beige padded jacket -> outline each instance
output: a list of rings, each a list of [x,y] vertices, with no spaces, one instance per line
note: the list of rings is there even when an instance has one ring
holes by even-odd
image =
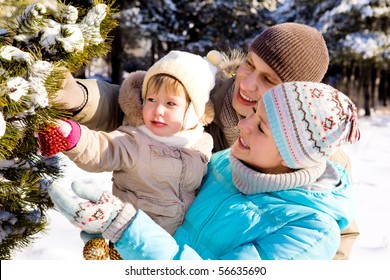
[[[166,145],[150,137],[137,127],[126,125],[110,132],[96,131],[91,130],[85,126],[81,125],[81,137],[75,148],[64,153],[81,168],[89,172],[99,172],[112,171],[112,188],[113,194],[125,202],[130,202],[137,208],[141,209],[171,234],[173,234],[183,221],[185,214],[195,197],[195,193],[207,171],[207,165],[210,158],[213,145],[212,137],[207,133],[203,132],[199,138],[193,139],[191,148],[182,148]],[[143,83],[127,83],[127,86],[135,85],[134,91],[126,91],[135,93],[141,90],[137,87]],[[122,102],[131,97],[131,94],[121,98]],[[99,107],[98,102],[94,102],[94,108]],[[111,127],[108,122],[106,128]],[[142,75],[135,78],[142,78]],[[127,102],[126,104],[136,104]],[[98,121],[97,125],[102,122]]]

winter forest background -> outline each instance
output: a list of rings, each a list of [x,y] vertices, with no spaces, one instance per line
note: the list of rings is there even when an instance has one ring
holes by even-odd
[[[255,36],[268,26],[288,21],[308,24],[321,31],[326,39],[330,54],[330,66],[325,81],[331,84],[352,97],[358,108],[363,108],[365,115],[370,115],[371,109],[381,105],[387,106],[390,96],[390,70],[389,66],[390,50],[390,0],[276,0],[254,1],[239,0],[175,1],[168,0],[148,1],[139,1],[117,0],[116,2],[120,7],[119,26],[113,33],[114,38],[109,60],[111,70],[106,76],[113,82],[118,84],[122,81],[124,72],[129,72],[139,69],[146,69],[155,61],[172,49],[185,50],[205,55],[211,49],[226,51],[235,48],[246,50],[247,46]],[[84,1],[69,1],[83,3]]]
[[[329,48],[330,66],[324,81],[339,89],[351,97],[359,109],[362,116],[373,117],[380,111],[388,111],[390,96],[390,0],[273,0],[257,1],[235,0],[175,1],[167,0],[145,1],[118,0],[110,1],[117,10],[115,18],[119,25],[110,31],[107,38],[111,47],[106,54],[98,57],[72,71],[75,77],[87,78],[91,77],[103,79],[119,85],[130,71],[145,70],[161,57],[173,49],[188,51],[204,55],[212,49],[227,52],[232,49],[240,49],[244,51],[253,38],[268,26],[284,22],[295,22],[304,23],[314,27],[322,32]],[[24,249],[34,241],[29,237],[43,228],[44,224],[40,223],[38,228],[33,230],[19,229],[11,234],[18,242],[14,249]],[[5,5],[11,10],[33,3],[41,3],[49,7],[55,7],[56,0],[28,1],[0,0],[0,4]],[[0,234],[1,246],[5,246],[10,231],[5,230],[7,221],[4,209],[8,205],[0,205]],[[7,197],[3,191],[3,177],[14,175],[8,166],[0,165],[0,202],[14,197]],[[63,4],[86,8],[95,3],[108,1],[62,0]],[[37,207],[41,214],[40,222],[45,221],[44,217],[51,206],[46,200],[44,207]],[[0,10],[0,19],[4,21],[11,20],[9,10]],[[9,257],[0,249],[0,259]]]

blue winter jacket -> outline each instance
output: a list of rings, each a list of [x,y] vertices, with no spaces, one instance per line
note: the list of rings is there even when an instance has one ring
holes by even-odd
[[[157,259],[178,260],[201,259],[238,259],[242,260],[275,259],[314,259],[331,260],[335,255],[339,245],[340,237],[340,230],[344,229],[354,218],[356,198],[347,172],[337,164],[328,162],[327,170],[332,169],[338,177],[335,186],[331,190],[314,191],[301,188],[249,195],[245,195],[236,188],[232,181],[232,169],[229,159],[229,149],[214,154],[209,164],[209,169],[200,192],[187,213],[184,223],[176,232],[173,237],[148,217],[143,211],[139,210],[132,222],[125,230],[115,246],[123,259]]]

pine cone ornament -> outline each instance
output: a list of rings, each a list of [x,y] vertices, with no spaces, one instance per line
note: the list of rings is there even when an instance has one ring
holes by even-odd
[[[40,150],[42,155],[45,156],[51,156],[64,151],[67,149],[68,145],[68,141],[60,132],[57,126],[48,126],[46,129],[42,130],[38,133],[38,138],[40,145]]]
[[[114,247],[114,242],[113,244],[110,240],[109,245],[109,256],[111,260],[122,260],[122,259],[119,253]]]
[[[92,238],[84,245],[83,254],[84,259],[89,260],[106,260],[109,254],[109,247],[105,240],[102,238]]]

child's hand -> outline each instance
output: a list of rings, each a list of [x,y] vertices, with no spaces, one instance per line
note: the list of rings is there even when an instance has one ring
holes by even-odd
[[[72,148],[76,145],[80,138],[81,132],[79,125],[75,122],[58,120],[56,123],[48,127],[44,130],[39,131],[37,134],[38,141],[40,153],[44,156],[51,156],[64,151],[68,150]]]
[[[57,184],[53,183],[48,190],[50,196],[57,209],[73,224],[88,233],[95,234],[103,233],[120,212],[123,208],[122,202],[115,196],[101,190],[88,186],[83,186],[80,182],[76,181],[72,183],[73,195]]]

